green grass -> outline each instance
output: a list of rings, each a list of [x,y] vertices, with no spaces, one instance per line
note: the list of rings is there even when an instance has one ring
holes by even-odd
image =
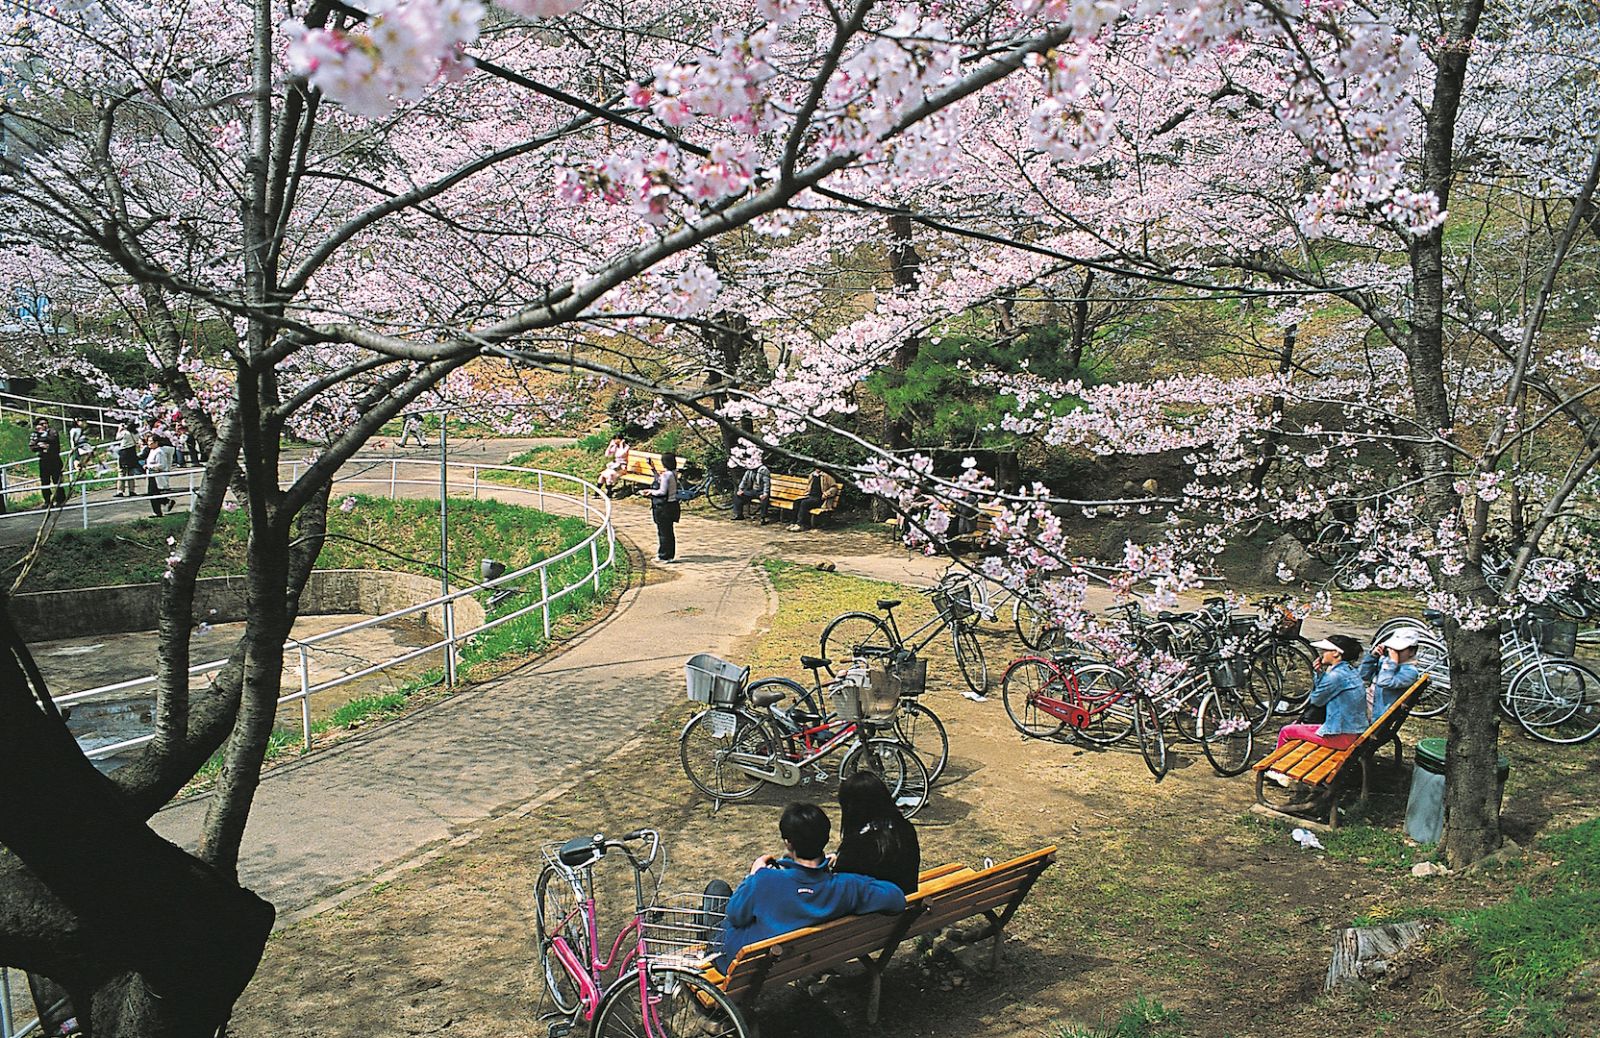
[[[0,464],[30,459],[34,457],[33,452],[28,449],[29,431],[25,421],[0,421]]]
[[[36,591],[161,581],[167,566],[168,538],[179,539],[188,517],[181,514],[83,530],[58,530],[47,543],[22,590]],[[357,495],[350,512],[339,509],[344,497],[335,498],[328,517],[328,538],[318,559],[319,569],[371,569],[417,573],[437,577],[440,535],[436,502],[398,501]],[[555,516],[524,507],[494,501],[450,499],[450,565],[459,583],[477,580],[479,559],[493,556],[514,570],[551,556],[588,536],[589,528],[580,518]],[[248,518],[242,510],[221,514],[216,535],[200,570],[201,578],[245,573]]]
[[[1600,955],[1600,819],[1594,819],[1541,840],[1541,848],[1559,861],[1539,882],[1517,887],[1506,902],[1461,914],[1453,920],[1477,955],[1476,984],[1492,998],[1491,1017],[1499,1024],[1531,1038],[1554,1038],[1577,1033],[1566,1018],[1578,976],[1591,972]],[[1593,996],[1593,978],[1586,982]]]
[[[1117,1020],[1113,1023],[1096,1026],[1058,1025],[1051,1038],[1183,1038],[1181,1013],[1165,1008],[1159,1001],[1139,995],[1124,1005]]]

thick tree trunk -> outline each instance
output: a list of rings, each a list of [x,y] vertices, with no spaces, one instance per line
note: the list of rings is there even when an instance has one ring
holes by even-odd
[[[1259,490],[1264,486],[1265,480],[1277,458],[1281,437],[1277,423],[1267,433],[1262,446],[1262,454],[1249,476],[1249,485]],[[1296,346],[1297,324],[1289,324],[1284,331],[1276,372],[1281,376],[1287,375],[1292,369],[1294,351]],[[1285,397],[1276,394],[1270,401],[1271,412],[1281,418],[1286,406]]]
[[[1452,625],[1446,630],[1451,660],[1453,700],[1447,761],[1445,846],[1451,866],[1474,862],[1499,845],[1498,805],[1493,793],[1496,772],[1501,661],[1497,625],[1485,631],[1466,631]],[[1413,286],[1410,334],[1400,343],[1405,353],[1420,426],[1426,430],[1453,430],[1454,419],[1445,380],[1443,319],[1445,298],[1442,226],[1415,237],[1410,250]],[[1422,186],[1436,195],[1442,208],[1448,207],[1453,183],[1454,137],[1471,50],[1484,0],[1467,0],[1450,13],[1446,31],[1434,54],[1437,67],[1432,102],[1427,110],[1422,159]],[[1417,451],[1424,471],[1425,512],[1433,525],[1462,521],[1462,501],[1453,488],[1455,455],[1444,445],[1429,443]],[[1481,542],[1469,548],[1467,569],[1441,581],[1460,600],[1491,607],[1495,600],[1476,568],[1481,556]]]
[[[274,918],[272,906],[153,833],[108,780],[94,769],[60,721],[41,710],[15,654],[21,647],[13,642],[0,653],[0,787],[8,792],[0,803],[0,842],[26,870],[12,871],[0,897],[0,961],[51,977],[70,992],[86,1032],[98,1038],[200,1038],[217,1032],[257,966]]]
[[[1075,298],[1071,314],[1071,338],[1067,353],[1064,359],[1074,372],[1081,368],[1089,336],[1090,299],[1095,278],[1095,271],[1088,270]]]

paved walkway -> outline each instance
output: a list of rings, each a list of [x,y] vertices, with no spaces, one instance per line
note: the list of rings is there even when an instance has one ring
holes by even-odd
[[[633,738],[641,724],[684,695],[682,661],[696,650],[734,657],[774,609],[764,577],[751,561],[781,535],[781,527],[729,523],[688,514],[679,528],[680,563],[664,567],[651,562],[607,619],[582,633],[564,652],[440,702],[301,761],[267,772],[255,799],[241,854],[241,881],[277,904],[285,920],[327,903],[337,895],[472,829],[480,821],[559,789]],[[211,797],[201,796],[173,806],[158,814],[153,827],[182,846],[194,847]],[[615,509],[617,530],[653,555],[654,533],[646,507],[625,501]]]

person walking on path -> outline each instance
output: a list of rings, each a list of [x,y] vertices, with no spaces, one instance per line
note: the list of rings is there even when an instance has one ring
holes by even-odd
[[[68,497],[63,482],[63,469],[59,436],[44,418],[38,418],[35,423],[34,431],[30,438],[29,447],[39,458],[40,485],[45,507],[64,506]]]
[[[758,503],[759,507],[757,516],[761,525],[767,525],[769,512],[771,495],[771,476],[769,467],[764,463],[758,463],[755,467],[747,468],[743,474],[736,490],[733,509],[733,519],[737,521],[745,519],[745,510],[752,503]]]
[[[836,507],[842,491],[841,485],[830,475],[819,468],[812,471],[805,495],[795,503],[790,531],[811,530],[815,528],[811,512],[815,507],[829,512]]]
[[[661,456],[661,468],[656,470],[655,482],[643,494],[652,498],[652,518],[656,526],[658,535],[658,550],[657,561],[667,563],[674,562],[676,551],[674,524],[681,518],[681,504],[678,497],[677,458],[673,452],[664,452]]]
[[[115,444],[119,475],[115,497],[122,498],[137,496],[136,479],[140,472],[139,453],[139,441],[131,421],[124,421],[119,428]]]
[[[400,448],[407,446],[408,440],[414,437],[419,447],[425,448],[429,446],[424,435],[422,421],[419,415],[412,413],[408,413],[403,416],[402,423],[402,433],[399,443]]]
[[[167,474],[173,466],[174,452],[170,444],[162,435],[150,434],[146,439],[147,455],[145,461],[145,468],[148,478],[147,490],[154,516],[161,517],[164,509],[170,511],[175,502],[169,497],[165,496],[170,489],[170,478]]]

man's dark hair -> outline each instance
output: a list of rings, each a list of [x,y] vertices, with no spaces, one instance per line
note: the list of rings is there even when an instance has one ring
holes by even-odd
[[[780,832],[784,839],[790,843],[798,859],[814,860],[822,857],[831,831],[831,823],[820,807],[813,803],[797,802],[786,806],[780,820]]]

